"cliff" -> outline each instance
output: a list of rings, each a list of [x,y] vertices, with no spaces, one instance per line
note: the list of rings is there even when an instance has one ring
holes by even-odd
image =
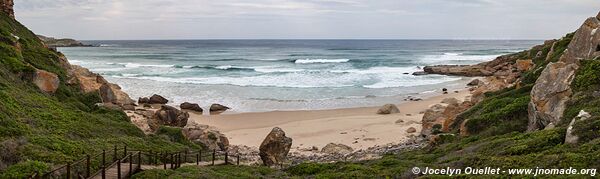
[[[10,17],[14,19],[15,18],[14,13],[13,5],[14,6],[13,0],[0,0],[0,12],[2,12],[6,14]]]

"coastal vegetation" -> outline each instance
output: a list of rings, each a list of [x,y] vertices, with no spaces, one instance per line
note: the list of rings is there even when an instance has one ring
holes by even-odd
[[[64,58],[61,53],[47,49],[34,34],[21,24],[3,13],[0,13],[0,142],[0,178],[23,178],[34,172],[42,172],[47,171],[54,166],[71,162],[86,155],[99,152],[103,149],[112,149],[115,145],[122,146],[127,145],[130,149],[161,151],[167,150],[171,151],[186,148],[200,148],[196,145],[188,142],[182,142],[176,137],[161,137],[169,133],[146,136],[143,132],[130,122],[128,117],[122,111],[96,106],[101,101],[98,93],[81,93],[77,85],[67,85],[67,72],[61,64],[60,58]],[[53,95],[42,92],[28,80],[29,76],[36,68],[57,74],[61,82],[57,90]]]

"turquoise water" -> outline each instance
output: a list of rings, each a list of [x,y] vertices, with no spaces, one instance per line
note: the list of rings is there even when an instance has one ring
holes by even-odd
[[[86,41],[100,47],[60,48],[72,64],[80,65],[105,76],[109,81],[117,83],[134,98],[151,95],[155,93],[163,95],[176,104],[186,101],[198,103],[205,107],[216,102],[232,107],[234,112],[247,112],[283,110],[322,109],[373,106],[389,103],[398,103],[408,96],[422,96],[433,93],[442,88],[458,89],[464,87],[465,78],[439,75],[416,76],[405,74],[419,71],[424,65],[447,64],[473,64],[490,60],[498,56],[527,49],[542,41],[473,41],[451,40],[179,40],[175,41]]]

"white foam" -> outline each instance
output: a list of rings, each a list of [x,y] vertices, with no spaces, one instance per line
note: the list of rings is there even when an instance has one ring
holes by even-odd
[[[123,65],[127,68],[136,68],[149,67],[166,68],[171,68],[175,66],[176,65],[168,65],[152,64],[147,64],[131,63],[119,63],[117,64]]]
[[[303,64],[320,63],[343,63],[348,62],[351,60],[349,59],[298,59],[294,62],[297,64]]]
[[[366,69],[362,70],[358,69],[342,70],[332,70],[329,72],[338,73],[348,73],[367,74],[381,74],[392,73],[394,74],[401,75],[404,73],[410,73],[418,71],[420,71],[420,69],[416,67],[373,67]]]
[[[288,73],[299,72],[306,71],[303,69],[298,69],[288,68],[270,67],[257,67],[254,69],[256,72],[267,73]]]
[[[438,84],[447,82],[456,81],[462,79],[459,77],[448,77],[442,76],[432,77],[432,75],[427,76],[419,76],[407,75],[401,78],[393,76],[382,76],[379,82],[369,85],[362,85],[366,88],[379,89],[384,88],[407,87],[418,86]]]
[[[458,56],[464,54],[462,53],[444,53],[444,55],[451,56]]]
[[[420,58],[420,61],[429,64],[440,64],[440,62],[443,62],[443,64],[465,64],[465,62],[479,62],[490,61],[501,55],[466,55],[455,53],[446,53],[442,55],[426,55]]]

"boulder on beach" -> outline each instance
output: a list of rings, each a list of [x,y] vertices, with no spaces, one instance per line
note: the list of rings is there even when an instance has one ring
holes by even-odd
[[[350,147],[346,145],[342,144],[329,143],[324,147],[321,150],[322,153],[333,154],[344,154],[342,155],[348,154],[353,152],[353,148]]]
[[[407,129],[406,132],[409,133],[414,133],[418,130],[415,129],[417,128],[411,127]]]
[[[261,144],[259,150],[259,155],[265,166],[273,166],[278,164],[282,164],[286,159],[292,144],[292,139],[286,136],[284,131],[280,127],[275,127],[266,137]]]
[[[189,113],[181,111],[174,107],[166,105],[162,105],[160,109],[155,112],[152,118],[152,122],[150,126],[151,128],[156,129],[161,125],[164,125],[176,127],[182,127],[186,126],[188,121],[189,115]]]
[[[183,110],[189,110],[202,113],[203,111],[203,110],[198,104],[194,103],[185,102],[181,104],[180,103],[180,108]]]
[[[138,104],[148,104],[150,101],[151,100],[147,97],[140,97],[138,100]]]
[[[195,143],[206,147],[211,150],[227,150],[229,146],[229,142],[228,138],[217,130],[206,125],[196,124],[198,123],[192,123],[192,124],[185,126],[182,131],[184,136],[189,140]]]
[[[223,112],[230,109],[229,107],[219,104],[213,104],[210,106],[210,110],[208,111],[213,112]]]
[[[159,95],[155,94],[153,95],[149,98],[149,99],[148,103],[151,104],[164,104],[168,103],[168,100],[165,98]]]
[[[392,104],[386,104],[377,111],[377,114],[391,114],[400,113],[400,111],[397,107],[396,105]]]
[[[469,86],[478,86],[483,84],[483,83],[482,81],[478,79],[475,79],[473,80],[466,85]]]

